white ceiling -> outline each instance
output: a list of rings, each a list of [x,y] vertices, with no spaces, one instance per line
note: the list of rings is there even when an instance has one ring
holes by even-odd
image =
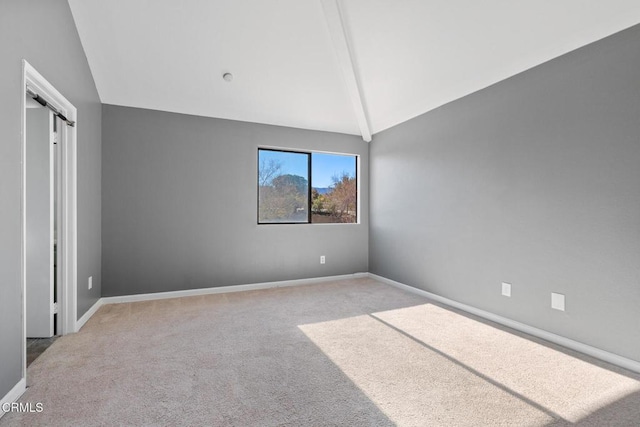
[[[338,0],[338,13],[333,18],[328,9],[334,0],[68,0],[103,103],[318,130],[364,135],[385,129],[558,56],[640,22],[640,0]],[[234,80],[229,84],[221,78],[224,72],[233,72]],[[340,37],[348,43],[348,49],[336,44]]]

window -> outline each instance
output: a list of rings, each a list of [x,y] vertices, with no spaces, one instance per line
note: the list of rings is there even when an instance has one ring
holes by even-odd
[[[357,156],[336,154],[299,152],[269,149],[258,149],[258,224],[291,223],[357,223]]]
[[[309,223],[309,207],[310,203],[309,188],[309,170],[311,159],[311,154],[259,149],[259,158],[258,182],[259,190],[259,223]]]

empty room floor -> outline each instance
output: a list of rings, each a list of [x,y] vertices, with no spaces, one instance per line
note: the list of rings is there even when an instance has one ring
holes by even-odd
[[[640,421],[640,375],[613,366],[440,305],[422,297],[364,278],[285,288],[107,305],[103,306],[77,334],[61,337],[28,368],[28,388],[20,402],[42,403],[42,413],[7,413],[0,421],[0,425],[94,425],[349,426],[475,426],[638,425]]]

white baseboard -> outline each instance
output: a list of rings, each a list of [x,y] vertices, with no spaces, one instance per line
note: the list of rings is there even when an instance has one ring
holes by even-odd
[[[369,277],[378,281],[407,291],[428,298],[432,300],[461,310],[516,330],[545,340],[621,367],[635,372],[640,373],[640,362],[620,356],[580,342],[506,318],[435,294],[377,275],[369,273]]]
[[[0,419],[6,412],[2,409],[6,403],[12,403],[17,401],[22,395],[26,390],[26,379],[22,378],[0,401]]]
[[[194,296],[213,294],[237,292],[256,290],[314,284],[331,281],[368,277],[368,273],[355,273],[345,275],[329,276],[314,278],[271,282],[206,288],[187,290],[163,292],[132,295],[108,297],[101,298],[101,305],[108,304],[134,302]]]
[[[315,284],[324,282],[369,277],[369,273],[355,273],[344,275],[329,276],[314,278],[260,283],[241,285],[235,285],[218,287],[176,291],[141,294],[109,297],[101,297],[76,323],[75,332],[78,332],[86,323],[103,305],[112,304],[155,300],[213,294],[237,292],[264,289]]]
[[[100,297],[94,304],[79,320],[77,320],[75,328],[75,332],[78,332],[86,323],[97,311],[104,303],[104,299]]]

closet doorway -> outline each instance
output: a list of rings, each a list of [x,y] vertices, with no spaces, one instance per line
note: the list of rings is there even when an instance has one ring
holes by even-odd
[[[57,146],[57,138],[58,119],[51,110],[35,101],[32,97],[27,97],[26,108],[26,157],[25,161],[26,183],[26,204],[25,208],[26,230],[26,310],[27,366],[52,343],[60,330],[57,313],[57,302],[59,298],[57,247],[57,237],[59,226],[57,221],[60,216],[57,211],[60,206],[59,199],[59,162]]]
[[[77,187],[76,108],[26,61],[23,61],[23,77],[24,99],[22,121],[22,310],[24,347],[23,354],[23,379],[26,379],[26,366],[59,335],[77,332],[77,299],[76,292],[77,270]]]

